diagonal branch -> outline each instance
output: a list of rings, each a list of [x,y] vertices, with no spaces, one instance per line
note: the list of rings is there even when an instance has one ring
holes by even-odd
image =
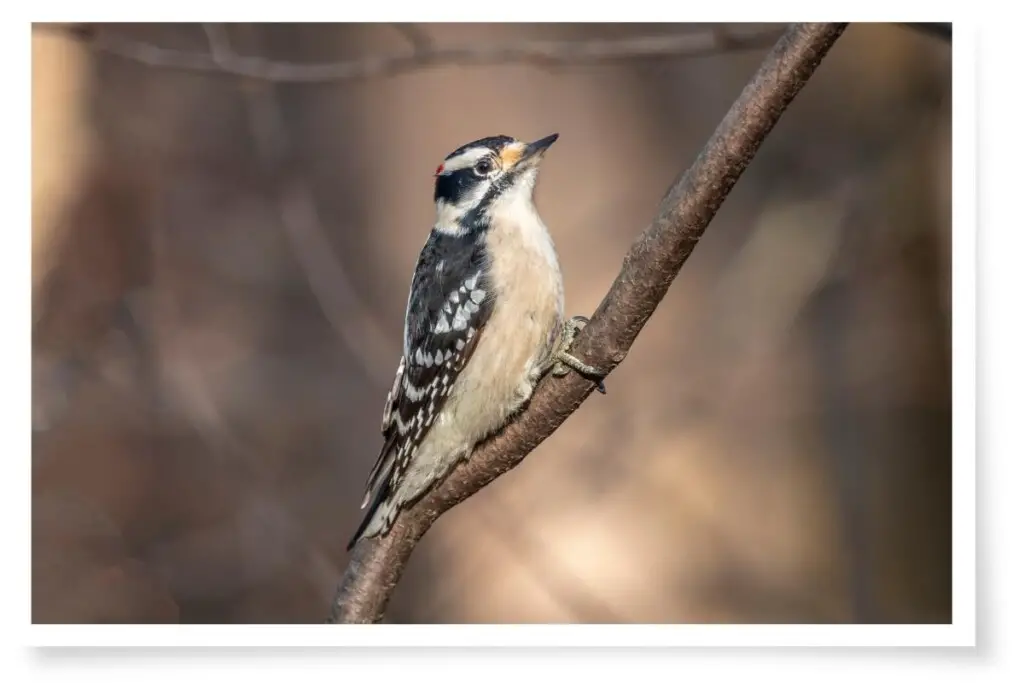
[[[652,223],[634,242],[613,285],[574,345],[574,354],[583,361],[609,371],[622,362],[636,337],[656,308],[716,212],[775,124],[845,29],[847,24],[794,24],[781,37],[724,118],[692,166],[672,185]],[[444,481],[401,515],[388,535],[358,542],[333,602],[328,622],[362,623],[379,621],[416,543],[442,513],[461,502],[510,469],[548,437],[580,406],[596,386],[572,372],[562,379],[541,381],[527,409],[501,432],[483,444]]]

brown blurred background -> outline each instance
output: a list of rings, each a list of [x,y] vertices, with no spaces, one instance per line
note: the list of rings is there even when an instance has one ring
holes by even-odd
[[[569,314],[590,314],[604,296],[632,239],[648,222],[673,178],[691,162],[770,46],[582,65],[522,63],[426,67],[384,77],[316,83],[277,83],[145,63],[97,50],[105,36],[205,55],[224,36],[195,25],[115,25],[75,33],[60,25],[33,28],[33,616],[35,622],[323,622],[357,521],[364,480],[380,446],[379,419],[401,347],[402,320],[412,267],[432,221],[432,170],[451,149],[483,135],[562,136],[546,160],[536,198],[563,257]],[[860,24],[849,28],[755,158],[623,364],[565,425],[517,468],[440,519],[416,551],[388,611],[392,622],[949,622],[951,618],[950,143],[951,44],[906,26]],[[782,27],[681,25],[323,25],[229,25],[226,37],[236,52],[291,64],[359,59],[453,45],[474,45],[776,30]]]

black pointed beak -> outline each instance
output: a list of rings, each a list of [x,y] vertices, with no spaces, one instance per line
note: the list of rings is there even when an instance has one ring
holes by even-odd
[[[556,133],[527,144],[519,163],[525,162],[528,160],[538,158],[558,139],[559,135]]]

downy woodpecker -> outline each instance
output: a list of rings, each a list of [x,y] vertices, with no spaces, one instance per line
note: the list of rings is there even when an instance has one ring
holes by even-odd
[[[533,193],[541,160],[557,134],[527,144],[507,136],[488,137],[467,144],[450,153],[435,171],[436,220],[414,269],[406,310],[403,352],[385,406],[382,425],[384,444],[368,479],[362,506],[367,511],[348,548],[362,538],[388,533],[398,513],[439,481],[483,439],[499,430],[529,400],[540,377],[549,370],[560,377],[573,369],[596,382],[603,392],[602,373],[568,354],[567,349],[587,321],[583,316],[563,320],[563,280],[552,238],[534,206]]]

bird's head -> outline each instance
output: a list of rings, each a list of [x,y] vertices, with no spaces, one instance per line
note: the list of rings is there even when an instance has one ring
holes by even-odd
[[[557,133],[532,142],[526,143],[507,136],[488,137],[463,145],[448,155],[435,171],[435,200],[437,207],[436,228],[450,232],[463,232],[487,226],[499,207],[522,202],[532,205],[533,190],[540,162],[546,150],[558,137]]]

